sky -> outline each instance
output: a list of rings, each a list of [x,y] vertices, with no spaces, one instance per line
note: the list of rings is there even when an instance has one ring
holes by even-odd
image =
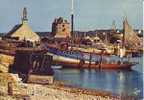
[[[127,16],[128,22],[131,24],[133,28],[140,29],[142,28],[143,11],[142,10],[143,7],[142,2],[144,0],[74,0],[74,9],[75,17],[74,21],[75,25],[73,29],[81,31],[86,31],[100,29],[110,29],[112,25],[112,22],[115,20],[117,28],[120,29],[122,28],[122,23],[124,15],[125,16]],[[51,25],[55,18],[59,17],[63,17],[70,22],[71,1],[72,0],[0,0],[0,33],[3,32],[7,32],[11,30],[14,25],[21,23],[22,8],[27,7],[28,13],[29,24],[34,31],[40,31],[42,32],[47,31],[51,31]]]

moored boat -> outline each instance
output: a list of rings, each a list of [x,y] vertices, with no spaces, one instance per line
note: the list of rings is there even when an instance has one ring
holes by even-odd
[[[101,69],[131,69],[132,66],[136,64],[137,63],[135,63],[128,61],[130,59],[125,58],[117,57],[119,56],[109,55],[104,55],[104,52],[101,52],[101,54],[89,53],[79,51],[67,50],[63,50],[59,48],[47,46],[47,48],[46,48],[48,52],[46,53],[49,55],[53,56],[53,65],[60,65],[64,67],[62,68],[84,68]]]

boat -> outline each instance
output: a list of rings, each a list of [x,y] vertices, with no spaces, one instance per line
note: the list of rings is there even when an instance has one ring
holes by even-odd
[[[124,28],[122,42],[120,45],[120,46],[117,51],[118,51],[118,55],[114,55],[113,56],[114,52],[112,49],[108,49],[108,47],[101,44],[97,45],[94,45],[97,47],[93,48],[95,47],[91,45],[86,46],[88,45],[77,44],[66,42],[67,43],[57,42],[55,38],[56,45],[55,43],[51,44],[49,43],[43,44],[42,48],[44,48],[47,50],[47,54],[53,56],[53,65],[60,65],[64,67],[65,68],[85,68],[104,69],[129,69],[136,64],[138,63],[129,61],[129,58],[125,57],[127,56],[127,48],[130,46],[135,47],[133,46],[138,47],[139,42],[140,44],[140,39],[138,38],[136,34],[132,29],[132,28],[128,23],[127,19],[125,19],[123,24]],[[134,38],[129,38],[130,35],[130,37],[132,36]],[[107,52],[110,50],[112,52]],[[89,39],[88,37],[87,39]]]
[[[125,60],[127,58],[122,58],[123,54],[119,57],[120,56],[110,55],[105,55],[104,51],[100,54],[84,52],[80,51],[66,50],[61,49],[54,46],[48,45],[44,46],[47,47],[44,49],[47,49],[47,54],[53,56],[53,60],[52,65],[60,65],[64,68],[79,68],[86,69],[84,68],[97,69],[132,69],[130,68],[136,64],[136,63],[128,61],[128,60],[129,59]]]
[[[136,34],[139,34],[135,32],[132,27],[128,22],[127,18],[125,18],[123,22],[124,35],[123,33],[124,37],[123,38],[125,47],[129,48],[128,49],[128,51],[127,49],[128,53],[131,53],[132,55],[132,57],[138,57],[142,56],[143,52],[143,38],[141,38]]]

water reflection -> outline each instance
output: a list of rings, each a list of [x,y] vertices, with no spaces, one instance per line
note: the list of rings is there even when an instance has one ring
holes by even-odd
[[[124,71],[118,70],[120,71],[110,70],[90,70],[82,69],[84,70],[72,69],[64,69],[62,70],[55,70],[55,78],[58,80],[64,81],[66,85],[71,85],[79,87],[94,89],[96,89],[110,91],[117,94],[122,94],[135,95],[142,96],[142,74],[138,72],[133,70],[131,71]]]

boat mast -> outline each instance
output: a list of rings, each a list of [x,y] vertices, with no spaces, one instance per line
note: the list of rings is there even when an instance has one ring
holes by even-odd
[[[126,17],[123,22],[123,31],[122,44],[122,48],[126,47],[125,46],[125,25]]]
[[[71,35],[73,39],[74,37],[74,0],[72,0],[71,3]]]

